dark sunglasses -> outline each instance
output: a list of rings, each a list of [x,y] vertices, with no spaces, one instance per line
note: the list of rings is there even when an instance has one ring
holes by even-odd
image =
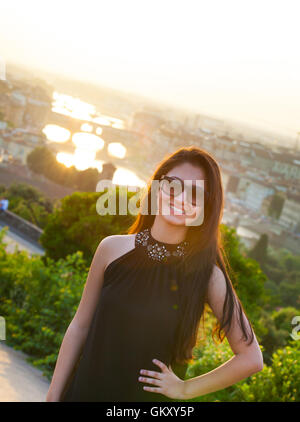
[[[159,179],[160,183],[160,186],[163,192],[167,194],[172,198],[173,198],[181,194],[185,189],[187,193],[187,200],[195,206],[197,198],[201,198],[202,193],[205,199],[207,199],[209,195],[207,191],[200,186],[193,185],[185,185],[183,180],[178,177],[174,176],[168,176],[164,175]]]

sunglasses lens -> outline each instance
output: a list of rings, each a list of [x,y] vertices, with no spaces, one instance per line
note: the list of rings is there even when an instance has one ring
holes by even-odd
[[[192,203],[193,206],[198,205],[198,207],[203,199],[204,194],[204,190],[202,189],[204,188],[193,185],[194,186],[187,186],[186,191],[187,189],[187,198],[190,203]]]
[[[185,186],[183,182],[175,178],[167,177],[165,176],[161,181],[161,187],[162,191],[168,195],[173,198],[177,196],[183,192],[183,190],[186,190],[187,196],[187,201],[194,206],[199,206],[204,199],[208,196],[207,192],[200,186],[194,184]]]
[[[181,181],[174,179],[170,180],[166,179],[163,179],[161,182],[161,187],[164,193],[165,193],[171,196],[171,197],[178,196],[182,191]]]

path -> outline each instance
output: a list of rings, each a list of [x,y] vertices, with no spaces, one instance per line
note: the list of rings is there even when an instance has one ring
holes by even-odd
[[[0,343],[0,402],[45,402],[46,397],[49,387],[49,381],[43,376],[41,371],[26,362],[26,355],[20,351],[14,349],[6,345],[3,339]]]
[[[5,234],[3,238],[3,242],[7,244],[6,248],[5,248],[7,253],[13,253],[15,249],[16,246],[19,251],[26,250],[29,254],[30,255],[35,254],[44,255],[45,252],[42,248],[37,246],[28,240],[15,233],[11,230],[7,230],[7,234]],[[4,223],[0,221],[0,231],[5,225]]]

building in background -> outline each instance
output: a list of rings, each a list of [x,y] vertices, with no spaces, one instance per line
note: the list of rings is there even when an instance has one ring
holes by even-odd
[[[165,121],[161,116],[156,113],[147,111],[137,111],[130,116],[129,122],[129,126],[130,130],[149,136],[162,125]]]
[[[295,233],[300,233],[300,196],[297,196],[289,194],[285,200],[283,206],[279,221],[280,224],[287,229]]]

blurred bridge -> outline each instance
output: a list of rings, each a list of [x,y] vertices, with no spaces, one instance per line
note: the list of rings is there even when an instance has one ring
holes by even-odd
[[[69,130],[71,134],[70,140],[63,143],[52,142],[49,145],[54,152],[62,151],[70,153],[74,153],[75,147],[71,139],[74,133],[82,132],[81,128],[83,124],[87,124],[91,126],[91,131],[86,132],[100,137],[105,143],[104,148],[96,153],[96,160],[100,160],[113,163],[117,167],[123,167],[135,173],[140,179],[144,180],[148,178],[149,176],[148,172],[145,173],[145,158],[147,161],[147,154],[148,148],[151,148],[152,140],[146,135],[125,129],[121,129],[111,126],[109,126],[87,120],[80,120],[73,117],[54,112],[52,110],[46,124],[57,125]],[[113,142],[120,143],[126,148],[126,156],[123,158],[119,158],[108,153],[108,144]],[[98,127],[102,129],[102,133],[98,135],[97,131]]]
[[[141,143],[145,137],[145,136],[137,132],[131,131],[126,129],[122,129],[107,125],[102,124],[88,120],[83,120],[51,111],[46,123],[60,126],[65,128],[70,131],[72,135],[77,132],[82,132],[81,128],[83,124],[87,124],[92,128],[88,133],[100,136],[104,141],[111,142],[119,142],[123,143],[126,148],[137,146],[141,146]],[[101,135],[97,135],[97,130],[99,127],[102,131]]]

